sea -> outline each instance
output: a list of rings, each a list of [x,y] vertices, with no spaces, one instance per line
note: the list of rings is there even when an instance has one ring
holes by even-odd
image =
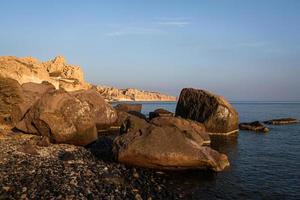
[[[240,131],[236,137],[220,138],[212,142],[212,148],[224,153],[229,157],[230,163],[230,167],[219,173],[197,170],[193,171],[173,172],[169,174],[169,192],[177,190],[184,191],[185,194],[184,199],[281,199],[300,199],[300,124],[291,124],[293,125],[273,126],[267,126],[271,129],[269,133],[258,133],[246,131]],[[240,122],[246,122],[270,120],[269,119],[290,117],[300,119],[300,102],[231,102],[239,114]],[[172,102],[144,102],[142,112],[147,115],[152,111],[158,108],[163,108],[175,113],[176,103]]]

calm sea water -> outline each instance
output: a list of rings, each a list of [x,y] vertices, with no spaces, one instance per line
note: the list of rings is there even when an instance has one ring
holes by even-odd
[[[266,134],[260,134],[252,132],[240,131],[238,136],[214,141],[212,147],[223,153],[225,153],[229,156],[231,167],[220,173],[216,173],[196,171],[181,172],[171,173],[169,178],[170,186],[170,193],[174,189],[184,191],[186,199],[300,199],[300,123],[295,125],[275,126],[270,126],[270,132]],[[275,118],[292,117],[300,119],[300,103],[268,103],[234,102],[233,105],[239,112],[241,122],[245,122],[259,120],[266,120]],[[164,108],[173,112],[175,111],[176,103],[143,103],[143,108],[142,112],[146,114],[158,108]]]

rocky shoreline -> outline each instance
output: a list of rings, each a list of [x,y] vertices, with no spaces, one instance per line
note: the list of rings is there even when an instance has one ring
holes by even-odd
[[[45,81],[39,83],[31,82],[20,84],[26,76],[21,76],[22,81],[7,77],[9,72],[4,77],[0,75],[0,199],[150,199],[180,199],[185,198],[190,194],[172,185],[172,180],[168,178],[172,171],[197,170],[206,174],[220,172],[231,166],[227,155],[217,150],[212,143],[216,136],[220,141],[233,139],[237,134],[239,127],[244,130],[261,131],[268,130],[260,122],[246,123],[239,124],[239,115],[233,106],[223,97],[201,89],[187,88],[182,89],[176,107],[176,112],[172,113],[163,109],[157,109],[149,113],[149,118],[142,114],[142,104],[129,104],[123,103],[113,107],[107,101],[101,92],[94,87],[83,90],[69,91]],[[295,123],[300,121],[291,118],[270,120],[264,123],[279,124]],[[56,59],[48,63],[40,63],[39,65],[57,70],[61,59]],[[65,76],[70,75],[68,71],[70,67],[63,63]],[[31,67],[36,65],[36,61],[30,59]],[[1,70],[6,69],[10,65],[5,65]],[[60,73],[56,70],[55,75]]]

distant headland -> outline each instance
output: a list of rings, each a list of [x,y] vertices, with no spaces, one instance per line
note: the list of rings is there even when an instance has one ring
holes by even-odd
[[[69,92],[72,91],[84,90],[94,88],[104,97],[106,101],[176,101],[176,97],[161,93],[157,92],[153,92],[136,89],[132,88],[120,89],[113,87],[98,85],[94,85],[89,83],[85,81],[83,72],[80,66],[71,65],[67,64],[65,58],[62,56],[57,56],[52,60],[44,62],[40,62],[37,58],[29,57],[20,58],[13,56],[0,56],[0,73],[2,77],[16,79],[20,84],[29,83],[27,82],[40,83],[46,81],[50,83],[57,89],[62,88]]]

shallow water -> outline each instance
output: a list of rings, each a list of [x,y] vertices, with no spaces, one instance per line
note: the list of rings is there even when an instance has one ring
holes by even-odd
[[[169,174],[170,192],[174,189],[178,189],[185,192],[184,198],[189,199],[300,199],[300,123],[295,125],[275,126],[270,126],[270,133],[264,134],[244,131],[240,131],[238,136],[225,139],[217,139],[213,140],[212,147],[228,155],[231,166],[221,173],[217,173],[198,171],[193,171]],[[245,122],[259,120],[266,120],[276,118],[291,117],[300,119],[300,103],[272,103],[236,102],[232,104],[239,112],[241,122]],[[177,103],[143,103],[143,108],[142,112],[146,114],[158,108],[164,108],[174,112]]]

